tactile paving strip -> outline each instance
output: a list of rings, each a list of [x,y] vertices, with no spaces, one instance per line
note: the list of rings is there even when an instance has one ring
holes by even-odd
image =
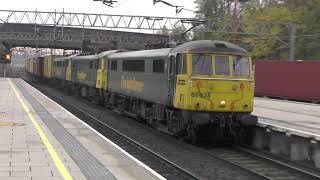
[[[59,123],[33,96],[31,96],[17,80],[13,80],[16,87],[17,87],[24,97],[38,114],[39,116],[49,129],[56,138],[62,145],[75,162],[79,167],[84,175],[91,180],[106,180],[104,179],[112,180],[116,180],[112,173],[105,168],[93,155],[89,152]]]

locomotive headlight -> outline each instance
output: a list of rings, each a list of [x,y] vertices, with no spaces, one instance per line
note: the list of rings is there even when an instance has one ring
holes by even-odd
[[[226,105],[226,101],[225,100],[221,100],[220,104],[221,106],[225,106]]]
[[[10,54],[6,54],[5,57],[5,59],[9,60],[10,58]]]

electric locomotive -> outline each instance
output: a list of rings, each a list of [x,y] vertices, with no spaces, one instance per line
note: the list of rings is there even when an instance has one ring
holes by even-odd
[[[108,58],[109,67],[106,75],[108,78],[106,104],[120,112],[143,119],[153,126],[161,130],[174,135],[187,135],[193,142],[197,141],[198,135],[202,128],[209,128],[212,133],[215,137],[224,137],[237,132],[244,126],[257,124],[257,117],[250,115],[253,110],[254,84],[252,62],[250,57],[247,51],[230,43],[219,41],[201,40],[203,41],[194,41],[185,43],[173,48],[126,52],[122,52],[111,54]]]

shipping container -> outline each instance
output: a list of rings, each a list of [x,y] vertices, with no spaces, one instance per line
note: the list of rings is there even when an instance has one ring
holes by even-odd
[[[255,80],[255,94],[258,96],[266,96],[278,98],[291,99],[309,101],[313,101],[320,102],[320,61],[276,61],[254,60]]]

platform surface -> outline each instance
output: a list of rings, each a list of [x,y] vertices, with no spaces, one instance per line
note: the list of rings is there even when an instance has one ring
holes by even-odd
[[[164,178],[108,140],[60,106],[21,79],[12,79],[0,78],[0,180],[37,180],[83,179],[164,179]]]
[[[281,100],[272,99],[266,98],[255,98],[254,106],[254,110],[253,114],[259,116],[259,125],[263,127],[269,127],[274,126],[280,131],[288,132],[294,134],[305,137],[314,138],[320,141],[320,105],[316,104],[298,102]]]

